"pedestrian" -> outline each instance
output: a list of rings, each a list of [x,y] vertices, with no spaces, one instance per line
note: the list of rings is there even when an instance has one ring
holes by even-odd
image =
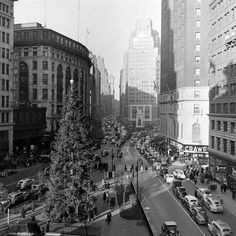
[[[107,189],[110,189],[110,183],[108,181],[107,185]]]
[[[195,175],[194,180],[195,186],[197,183],[197,175],[196,177]]]
[[[103,197],[103,201],[105,204],[106,200],[106,192],[104,190]]]
[[[35,216],[33,216],[30,221],[30,222],[27,223],[28,231],[29,233],[33,233],[34,236],[40,236],[41,234],[41,230],[35,219]]]
[[[35,203],[36,202],[32,201],[32,207],[31,205],[32,213],[33,213],[35,209]]]
[[[223,193],[224,189],[224,185],[222,183],[220,186],[221,193]]]
[[[111,222],[111,218],[112,216],[110,210],[107,214],[107,216],[106,220],[108,224]]]
[[[107,204],[109,204],[110,198],[108,190],[106,194]]]
[[[50,228],[50,223],[51,222],[47,221],[45,229],[46,232],[49,232]]]
[[[21,214],[20,218],[23,219],[25,218],[25,210],[23,205],[21,209]]]

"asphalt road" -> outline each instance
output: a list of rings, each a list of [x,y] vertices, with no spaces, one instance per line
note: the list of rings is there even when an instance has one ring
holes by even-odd
[[[166,185],[164,183],[160,178],[156,176],[155,172],[150,170],[139,174],[139,191],[141,195],[141,201],[150,219],[153,226],[158,234],[161,232],[160,228],[162,223],[165,221],[174,221],[177,223],[179,230],[182,235],[195,235],[193,236],[210,235],[206,230],[202,229],[193,221],[185,210],[182,206],[176,199],[171,192],[170,188]],[[138,155],[135,148],[129,148],[128,150],[133,159],[137,159]]]

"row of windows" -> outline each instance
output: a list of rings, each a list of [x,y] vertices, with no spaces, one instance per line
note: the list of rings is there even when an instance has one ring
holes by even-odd
[[[214,86],[215,87],[211,88],[210,93],[210,98],[211,100],[215,98],[216,97],[232,97],[236,96],[236,83],[229,84],[225,83],[225,84]]]
[[[3,16],[0,16],[0,26],[8,28],[10,28],[10,19],[7,18]]]
[[[228,102],[230,103],[226,102],[228,103],[212,103],[210,106],[210,113],[227,114],[236,114],[236,103],[234,102]]]
[[[1,115],[0,114],[1,123],[9,123],[9,112],[2,112],[0,113]]]
[[[1,96],[1,107],[3,107],[4,109],[4,107],[8,108],[10,104],[9,103],[9,96]]]
[[[44,100],[48,100],[49,98],[48,93],[48,89],[42,89],[42,99]],[[33,89],[33,100],[37,100],[38,98],[38,91],[37,89]],[[55,91],[53,88],[51,91],[51,99],[54,100],[55,98]]]
[[[3,91],[9,91],[9,80],[5,79],[2,79],[1,86],[2,84],[1,89]]]
[[[10,50],[7,48],[2,47],[1,49],[0,47],[1,53],[0,52],[1,58],[6,59],[4,58],[9,59],[10,57]]]
[[[223,132],[228,132],[234,134],[236,133],[235,130],[236,132],[235,127],[235,122],[219,121],[211,120],[211,130],[215,130]]]
[[[3,43],[9,44],[10,38],[10,34],[3,31],[0,31],[0,37],[1,37],[0,41]]]
[[[4,3],[0,2],[0,11],[2,11],[8,14],[9,12],[9,5],[8,5]]]
[[[217,137],[211,136],[211,148],[215,149],[219,151],[221,151],[225,153],[228,153],[232,155],[235,155],[235,141],[225,139]]]
[[[0,63],[0,71],[2,75],[6,74],[4,75],[9,75],[9,64],[5,63]]]

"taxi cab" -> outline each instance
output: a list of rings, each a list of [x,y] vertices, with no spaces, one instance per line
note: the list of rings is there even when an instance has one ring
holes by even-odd
[[[223,213],[223,205],[220,200],[218,196],[215,196],[214,195],[206,197],[205,203],[206,207],[210,210],[209,211],[216,213],[218,212]]]

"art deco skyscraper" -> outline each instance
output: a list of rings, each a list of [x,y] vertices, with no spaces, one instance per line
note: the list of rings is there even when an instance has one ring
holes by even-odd
[[[157,92],[155,89],[157,82],[158,75],[157,74],[157,65],[159,50],[159,38],[158,33],[154,30],[152,25],[152,21],[148,19],[137,20],[135,31],[131,34],[128,51],[125,57],[124,61],[124,65],[122,79],[127,82],[125,86],[126,90],[126,102],[124,111],[127,110],[126,116],[126,120],[136,126],[140,126],[140,127],[151,124],[155,124],[157,120]]]

